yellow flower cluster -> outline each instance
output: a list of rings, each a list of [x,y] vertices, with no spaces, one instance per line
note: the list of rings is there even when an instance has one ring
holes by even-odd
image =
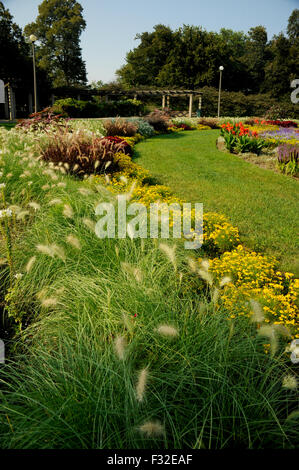
[[[210,271],[219,282],[223,277],[228,276],[232,279],[223,289],[222,301],[229,313],[231,318],[238,316],[251,316],[249,300],[254,299],[258,301],[262,307],[265,318],[264,322],[285,325],[295,338],[299,338],[299,312],[298,308],[299,294],[299,279],[293,279],[293,274],[289,273],[283,274],[275,269],[275,260],[265,256],[252,252],[246,250],[243,246],[239,245],[236,249],[230,252],[226,252],[219,258],[210,261]]]
[[[204,245],[210,246],[212,249],[216,247],[218,252],[223,252],[231,249],[235,246],[240,242],[238,228],[231,225],[225,216],[215,213],[206,213],[203,217],[203,239]]]
[[[130,137],[120,136],[116,136],[124,140],[133,148],[135,144],[145,139],[144,138],[141,134],[136,133],[135,136]]]
[[[204,125],[198,124],[196,128],[198,130],[211,130],[211,127],[207,125]]]
[[[268,131],[279,130],[279,126],[271,125],[256,125],[252,126],[245,126],[252,132],[262,133]]]

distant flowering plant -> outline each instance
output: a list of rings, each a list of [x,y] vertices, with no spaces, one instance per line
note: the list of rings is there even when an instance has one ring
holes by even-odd
[[[290,174],[293,176],[299,175],[299,146],[287,145],[289,144],[283,144],[278,147],[277,166],[283,173]]]
[[[262,138],[266,139],[269,143],[277,145],[282,144],[298,145],[299,143],[299,129],[291,128],[278,128],[280,129],[265,131],[259,134]]]
[[[256,130],[251,131],[248,127],[244,127],[243,122],[237,122],[233,124],[228,122],[221,125],[221,135],[224,137],[227,149],[231,152],[239,152],[243,153],[247,152],[251,152],[255,153],[259,155],[264,147],[267,145],[265,141],[259,138]]]
[[[41,111],[36,113],[31,114],[28,119],[19,120],[19,121],[16,127],[18,129],[22,129],[29,132],[36,131],[42,131],[50,128],[65,127],[67,123],[67,120],[63,119],[61,114],[59,115],[53,113],[50,108],[46,108]]]

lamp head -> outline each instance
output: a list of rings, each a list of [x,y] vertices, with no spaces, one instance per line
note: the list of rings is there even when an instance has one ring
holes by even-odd
[[[221,65],[219,68],[220,71],[223,71],[224,69],[223,65],[222,67]]]
[[[32,35],[31,34],[29,38],[30,42],[32,42],[33,43],[37,41],[37,37],[33,34]]]

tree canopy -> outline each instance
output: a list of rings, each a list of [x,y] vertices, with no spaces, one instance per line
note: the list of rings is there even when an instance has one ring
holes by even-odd
[[[161,24],[155,26],[152,32],[143,32],[134,38],[140,41],[139,45],[128,53],[126,57],[126,64],[116,72],[121,82],[127,86],[177,87],[194,89],[205,86],[218,86],[219,74],[219,65],[224,66],[223,87],[229,91],[240,91],[251,93],[269,92],[276,97],[290,93],[290,83],[292,79],[299,75],[299,10],[295,9],[289,19],[286,37],[282,32],[269,41],[266,28],[260,25],[250,29],[247,34],[229,29],[221,29],[219,33],[207,31],[197,26],[184,25],[176,30]]]
[[[39,43],[36,54],[37,62],[42,69],[46,70],[51,79],[54,86],[69,86],[86,84],[86,69],[85,64],[82,58],[82,53],[80,45],[80,37],[86,25],[82,12],[84,8],[75,0],[44,0],[40,5],[38,9],[39,13],[35,22],[28,24],[25,28],[25,34],[29,36],[34,33],[37,36]]]
[[[13,22],[13,18],[8,9],[5,8],[3,3],[0,0],[0,42],[1,46],[0,51],[0,78],[6,82],[9,82],[14,85],[26,81],[28,81],[32,74],[32,65],[29,59],[29,47],[22,34],[22,30],[17,24]]]

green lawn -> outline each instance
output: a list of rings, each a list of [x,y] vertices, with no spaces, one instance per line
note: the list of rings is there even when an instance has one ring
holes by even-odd
[[[17,122],[12,122],[6,121],[8,122],[0,122],[0,127],[4,127],[5,129],[9,130],[14,127],[15,127],[16,123]]]
[[[299,205],[299,190],[298,181],[271,171],[262,169],[250,163],[244,161],[238,156],[223,153],[217,150],[215,143],[220,131],[197,131],[158,136],[140,143],[136,146],[136,162],[148,169],[158,182],[169,186],[179,196],[189,202],[203,202],[205,211],[215,211],[226,215],[234,225],[239,228],[242,240],[248,247],[258,251],[273,255],[279,260],[281,269],[299,274],[298,241],[299,225],[298,221]]]

